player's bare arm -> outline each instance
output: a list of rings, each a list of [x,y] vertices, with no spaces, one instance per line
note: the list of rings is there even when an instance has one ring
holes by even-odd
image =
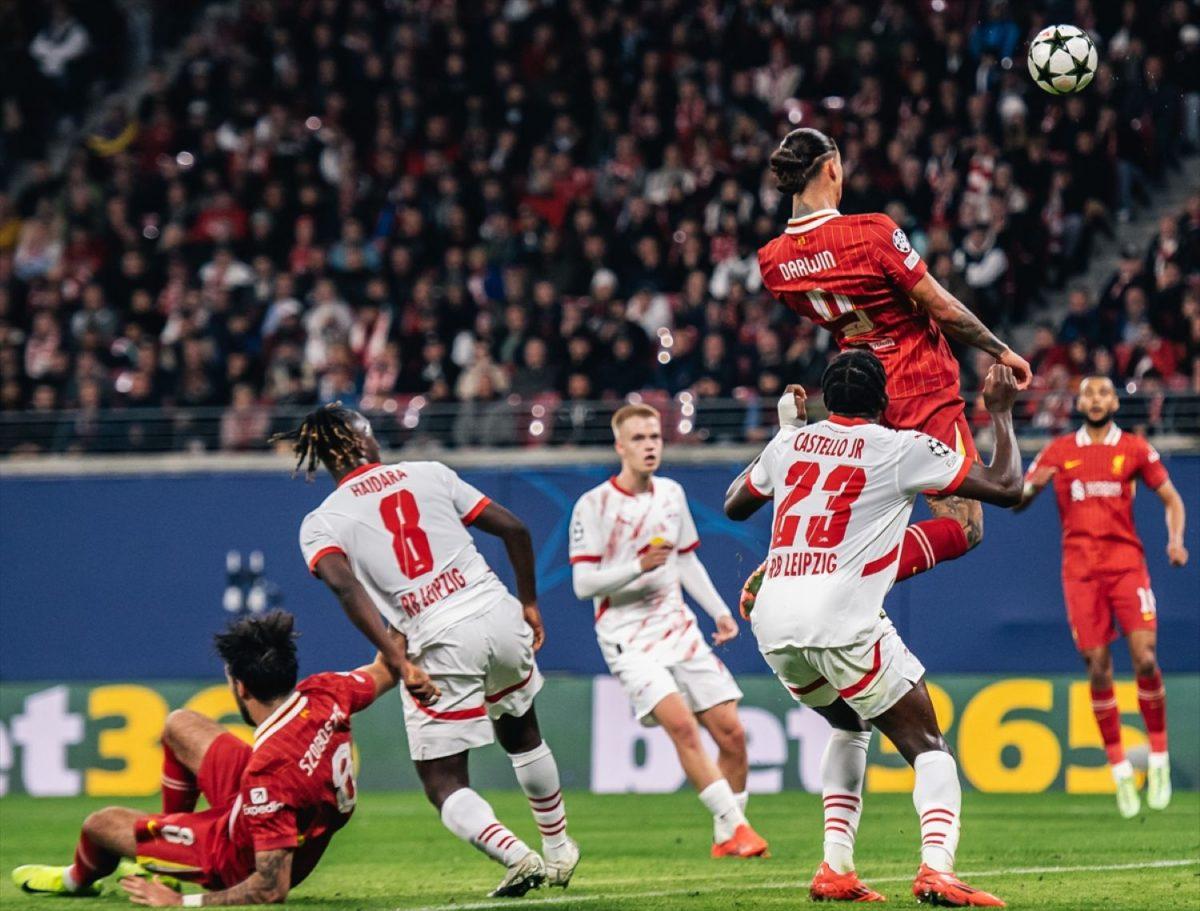
[[[330,553],[321,558],[314,568],[314,572],[333,592],[346,615],[351,621],[378,650],[384,660],[396,673],[412,696],[423,704],[429,704],[440,695],[436,686],[425,672],[407,659],[403,636],[398,639],[390,635],[374,603],[355,575],[346,556],[340,553]]]
[[[754,459],[738,476],[727,491],[724,503],[724,511],[727,517],[736,521],[743,521],[749,518],[763,506],[771,501],[755,494],[749,487],[747,479],[758,459]]]
[[[946,290],[931,274],[927,273],[912,289],[909,293],[913,301],[931,317],[948,336],[991,355],[1001,363],[1013,369],[1018,389],[1026,389],[1031,382],[1032,372],[1028,363],[994,335],[964,304]]]
[[[534,650],[539,650],[546,639],[537,600],[535,561],[531,535],[526,525],[511,512],[493,501],[489,503],[474,521],[475,527],[502,540],[515,575],[518,598],[523,606],[525,620],[534,633]]]
[[[1171,481],[1167,480],[1155,491],[1164,504],[1166,522],[1168,533],[1167,555],[1171,566],[1182,567],[1188,563],[1189,554],[1184,544],[1185,510],[1182,498]]]
[[[758,459],[755,459],[738,475],[727,489],[725,497],[725,512],[729,518],[739,521],[746,519],[768,501],[756,496],[745,487],[744,482]],[[778,403],[777,408],[780,426],[790,426],[803,427],[807,422],[807,394],[800,384],[788,384]],[[737,496],[743,490],[745,496]]]
[[[957,491],[964,497],[1001,506],[1013,506],[1022,500],[1022,468],[1012,418],[1012,409],[1019,388],[1014,370],[1005,364],[996,364],[990,369],[984,383],[983,397],[995,431],[996,441],[992,461],[986,468],[977,463],[972,465]]]
[[[280,903],[285,901],[290,888],[293,853],[289,848],[255,853],[256,869],[249,877],[229,889],[197,895],[202,906],[229,906]],[[161,883],[156,876],[152,881],[130,876],[122,879],[121,884],[133,903],[150,906],[177,906],[184,904],[184,896]]]
[[[1031,472],[1023,487],[1021,501],[1012,507],[1013,512],[1023,512],[1051,481],[1057,472],[1057,468],[1050,466],[1038,468]]]

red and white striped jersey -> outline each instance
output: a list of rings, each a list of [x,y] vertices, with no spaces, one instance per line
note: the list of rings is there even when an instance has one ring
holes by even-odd
[[[757,251],[764,285],[779,301],[830,331],[840,349],[853,346],[870,348],[882,361],[887,372],[889,397],[897,399],[958,387],[959,367],[942,332],[927,314],[917,309],[907,293],[927,274],[926,266],[903,231],[884,214],[844,215],[830,208],[789,220],[787,230]]]
[[[569,557],[571,564],[594,563],[603,568],[636,562],[652,544],[662,540],[675,548],[662,566],[642,574],[612,595],[594,598],[595,630],[601,646],[637,647],[654,652],[665,648],[673,657],[686,658],[678,650],[688,651],[700,636],[694,614],[683,598],[677,556],[695,550],[701,542],[682,486],[669,478],[655,477],[648,491],[637,494],[621,489],[615,477],[586,492],[575,504],[570,523]]]
[[[863,643],[875,630],[882,613],[883,600],[895,577],[900,545],[917,493],[951,494],[958,487],[972,463],[943,443],[918,431],[894,431],[863,419],[837,416],[802,428],[783,427],[754,464],[746,480],[750,491],[775,503],[768,567],[752,613],[752,624],[762,652],[790,647],[842,647]]]
[[[304,519],[300,531],[300,548],[311,571],[329,553],[344,553],[356,576],[393,627],[406,635],[412,653],[452,625],[488,609],[508,593],[476,548],[467,528],[491,500],[441,463],[431,461],[365,465],[346,475],[321,505]]]

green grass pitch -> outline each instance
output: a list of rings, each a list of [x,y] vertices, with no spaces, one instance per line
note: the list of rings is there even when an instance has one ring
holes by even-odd
[[[547,906],[562,910],[675,909],[682,911],[748,911],[789,908],[808,903],[805,886],[820,857],[821,826],[819,800],[815,795],[792,793],[752,798],[750,817],[771,844],[773,857],[762,860],[709,860],[709,821],[693,794],[608,796],[568,793],[570,831],[581,844],[584,858],[569,891],[541,889],[520,900],[488,900],[485,893],[500,879],[501,869],[445,831],[421,795],[365,793],[352,822],[336,838],[316,872],[288,898],[294,907],[361,911],[458,910]],[[966,794],[959,870],[971,884],[995,892],[1016,909],[1196,911],[1200,906],[1200,793],[1178,793],[1169,810],[1121,821],[1111,798],[1052,794],[1021,796]],[[19,862],[69,862],[80,820],[107,801],[80,798],[52,800],[10,797],[0,800],[0,905],[7,909],[62,907],[62,900],[19,894],[8,873]],[[918,841],[911,801],[906,795],[869,795],[856,849],[860,875],[886,895],[893,906],[916,906],[910,892]],[[521,837],[532,838],[535,830],[523,798],[517,793],[487,794],[499,814]],[[70,900],[72,911],[127,906],[122,893],[107,891],[101,898]]]

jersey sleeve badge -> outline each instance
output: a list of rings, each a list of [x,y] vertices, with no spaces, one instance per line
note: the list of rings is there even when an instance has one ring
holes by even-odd
[[[892,234],[892,242],[899,252],[907,254],[913,249],[906,234],[901,228],[897,227]]]

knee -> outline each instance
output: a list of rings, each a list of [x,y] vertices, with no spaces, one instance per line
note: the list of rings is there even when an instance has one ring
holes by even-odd
[[[1134,672],[1137,677],[1144,677],[1151,676],[1158,672],[1158,668],[1155,649],[1151,646],[1140,650],[1132,655],[1132,661]]]
[[[669,722],[666,726],[666,732],[679,750],[685,750],[689,751],[700,750],[702,746],[698,724],[693,718],[687,718]]]
[[[746,752],[745,731],[739,719],[735,716],[731,722],[722,726],[712,733],[719,749],[724,753],[742,755]]]
[[[162,739],[164,744],[174,749],[181,746],[187,730],[193,726],[196,718],[204,718],[196,712],[186,709],[175,709],[168,714],[163,728]]]
[[[1085,658],[1090,685],[1096,689],[1106,689],[1112,686],[1113,678],[1111,660],[1106,656],[1089,656]]]
[[[103,809],[91,813],[86,817],[81,827],[81,831],[89,840],[96,841],[101,840],[106,827],[107,817],[107,810]]]

